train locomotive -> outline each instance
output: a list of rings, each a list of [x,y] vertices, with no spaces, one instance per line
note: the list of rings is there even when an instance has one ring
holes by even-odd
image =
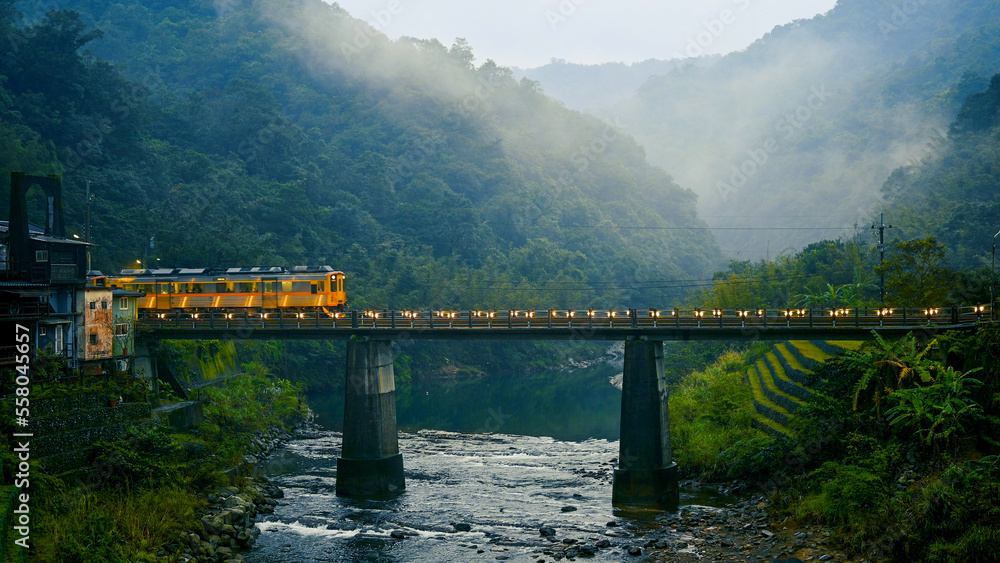
[[[117,276],[108,276],[107,283],[112,287],[145,293],[138,301],[139,312],[161,313],[177,311],[194,313],[205,312],[247,312],[286,311],[290,312],[341,311],[346,307],[345,274],[328,266],[296,266],[289,269],[281,267],[255,267],[222,269],[192,268],[125,269]]]

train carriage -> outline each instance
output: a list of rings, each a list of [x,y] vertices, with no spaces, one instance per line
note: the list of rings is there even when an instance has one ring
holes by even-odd
[[[286,310],[291,311],[342,310],[346,305],[345,274],[328,266],[296,266],[290,270],[280,267],[230,268],[225,270],[215,269],[187,269],[183,268],[123,270],[119,276],[108,277],[110,286],[145,293],[145,297],[139,299],[138,306],[140,310],[206,312]]]

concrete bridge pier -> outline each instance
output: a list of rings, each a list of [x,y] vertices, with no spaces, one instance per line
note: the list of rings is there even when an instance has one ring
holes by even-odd
[[[398,446],[393,360],[390,340],[360,340],[352,338],[347,344],[347,365],[345,385],[345,408],[342,453],[337,462],[336,493],[341,496],[375,499],[389,498],[405,490],[403,462]]]
[[[679,505],[678,469],[671,457],[667,389],[664,372],[663,342],[654,340],[628,339],[625,344],[619,466],[613,475],[613,505],[650,506],[672,509]]]

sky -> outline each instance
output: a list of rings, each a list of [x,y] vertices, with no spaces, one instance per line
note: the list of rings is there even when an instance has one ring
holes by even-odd
[[[341,7],[391,38],[410,36],[426,39],[436,38],[449,47],[457,37],[466,38],[480,63],[490,58],[502,66],[529,68],[541,66],[555,59],[584,64],[611,62],[634,63],[652,58],[666,59],[705,54],[722,54],[743,49],[776,26],[828,12],[837,0],[467,0],[337,0]]]

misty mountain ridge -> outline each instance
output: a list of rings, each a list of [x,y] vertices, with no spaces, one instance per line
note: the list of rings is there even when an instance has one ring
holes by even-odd
[[[545,93],[563,102],[568,108],[580,111],[594,110],[609,107],[620,101],[634,96],[639,87],[652,77],[666,74],[688,65],[709,66],[722,57],[715,55],[692,58],[673,58],[669,60],[650,59],[630,64],[618,62],[589,65],[572,63],[559,59],[553,59],[549,64],[529,69],[511,68],[515,78],[527,78],[539,83]]]
[[[857,0],[841,0],[829,13],[777,27],[745,50],[714,59],[710,65],[682,65],[647,79],[632,97],[602,108],[569,97],[565,91],[598,90],[603,79],[596,68],[559,63],[539,77],[542,89],[573,107],[583,107],[630,132],[645,149],[650,162],[664,168],[679,184],[697,193],[700,213],[713,226],[725,254],[746,259],[771,255],[818,240],[850,234],[854,225],[868,228],[874,209],[884,201],[880,188],[896,168],[923,164],[938,159],[949,142],[948,127],[966,96],[986,88],[989,78],[1000,69],[1000,4],[985,0],[951,0],[880,4]]]

